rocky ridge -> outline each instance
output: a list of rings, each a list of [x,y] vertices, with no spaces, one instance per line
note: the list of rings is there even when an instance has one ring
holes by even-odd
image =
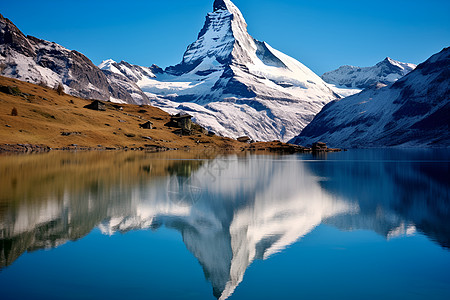
[[[0,75],[18,79],[32,83],[52,87],[62,84],[66,93],[71,95],[88,99],[95,99],[107,101],[125,102],[135,104],[149,104],[148,98],[134,82],[125,77],[108,76],[90,61],[86,56],[75,50],[69,50],[55,43],[30,36],[26,36],[9,20],[0,15]]]

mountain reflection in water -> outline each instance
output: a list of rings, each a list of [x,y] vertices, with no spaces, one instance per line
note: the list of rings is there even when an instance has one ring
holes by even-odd
[[[70,240],[80,239],[97,227],[106,235],[133,230],[154,229],[164,226],[179,231],[188,250],[197,258],[213,288],[214,297],[227,299],[240,283],[248,266],[256,259],[266,259],[297,241],[321,224],[328,224],[343,230],[371,230],[387,238],[421,232],[443,247],[450,248],[450,231],[449,168],[448,157],[439,157],[437,163],[430,154],[404,151],[366,151],[344,153],[321,158],[302,155],[278,156],[237,155],[223,156],[176,152],[167,154],[123,153],[53,153],[42,155],[10,157],[0,157],[0,268],[11,265],[23,252],[59,246]]]

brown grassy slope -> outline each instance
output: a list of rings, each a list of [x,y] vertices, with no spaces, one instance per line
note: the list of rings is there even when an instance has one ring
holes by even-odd
[[[18,87],[22,95],[11,95],[0,92],[0,144],[41,144],[56,148],[66,147],[72,144],[76,144],[80,147],[96,147],[100,144],[104,147],[142,147],[147,144],[171,148],[183,148],[187,146],[193,149],[209,147],[221,149],[238,149],[244,145],[232,139],[215,136],[211,137],[199,132],[191,136],[179,136],[173,133],[176,129],[164,125],[171,119],[169,114],[155,107],[149,106],[142,107],[135,105],[123,105],[123,111],[119,111],[108,104],[107,111],[95,111],[83,108],[92,101],[65,95],[60,96],[52,89],[0,76],[0,86]],[[142,129],[138,126],[146,120],[153,122],[154,129]],[[61,132],[80,132],[80,135],[62,136]],[[19,114],[12,117],[11,113],[14,106]],[[142,137],[152,137],[151,142]],[[135,115],[130,117],[124,113]],[[135,116],[141,116],[141,120]]]

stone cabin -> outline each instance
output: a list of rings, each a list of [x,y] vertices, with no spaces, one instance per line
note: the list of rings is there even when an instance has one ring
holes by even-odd
[[[139,128],[148,129],[152,129],[153,127],[153,123],[149,121],[148,121],[144,123],[139,125],[141,127]]]
[[[182,129],[182,131],[187,133],[191,132],[193,123],[191,119],[192,119],[192,116],[186,113],[180,113],[171,117],[171,122],[176,124],[177,127]]]
[[[106,111],[106,106],[102,102],[98,100],[94,100],[92,103],[85,106],[83,107],[85,108],[98,111]]]

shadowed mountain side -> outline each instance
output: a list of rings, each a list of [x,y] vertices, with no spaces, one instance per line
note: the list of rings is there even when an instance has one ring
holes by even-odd
[[[295,138],[291,140],[291,143],[306,145],[319,141],[324,142],[333,147],[359,148],[376,147],[416,147],[420,148],[433,147],[449,148],[450,144],[449,124],[450,100],[450,48],[444,48],[443,50],[432,56],[412,71],[391,85],[387,86],[380,83],[373,86],[358,94],[327,104],[308,126]]]

